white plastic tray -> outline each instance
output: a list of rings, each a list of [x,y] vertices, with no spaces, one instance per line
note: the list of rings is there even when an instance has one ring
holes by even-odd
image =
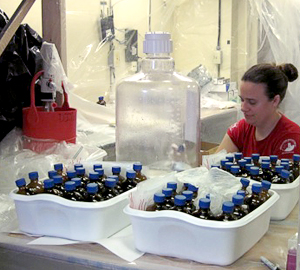
[[[77,202],[65,199],[58,196],[47,194],[40,194],[29,196],[16,194],[16,189],[10,192],[10,197],[14,200],[19,224],[19,229],[24,232],[36,235],[45,235],[66,238],[75,240],[90,241],[102,239],[112,235],[130,224],[130,220],[128,216],[123,213],[123,209],[129,202],[128,197],[131,190],[117,196],[109,200],[101,202]]]
[[[231,264],[239,258],[253,246],[268,231],[272,207],[280,197],[275,191],[270,191],[272,197],[255,210],[240,220],[227,222],[203,220],[191,216],[184,213],[166,210],[157,212],[151,212],[133,209],[128,205],[123,211],[130,216],[133,229],[135,244],[136,248],[141,251],[165,256],[169,256],[192,260],[207,264],[227,265]]]
[[[277,201],[272,209],[271,216],[271,220],[282,220],[286,218],[291,212],[293,210],[299,199],[299,176],[295,181],[289,184],[272,184],[271,189],[275,191],[280,197],[278,201]]]

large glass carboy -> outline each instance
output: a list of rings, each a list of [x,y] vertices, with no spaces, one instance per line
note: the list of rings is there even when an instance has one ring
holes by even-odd
[[[144,52],[147,56],[141,60],[141,71],[130,77],[123,79],[118,85],[116,89],[116,155],[118,161],[139,161],[144,165],[149,166],[150,169],[168,171],[174,170],[179,171],[192,167],[198,166],[198,155],[200,151],[200,90],[197,82],[191,78],[176,73],[174,69],[175,65],[174,60],[170,55],[172,51],[172,41],[169,33],[163,32],[150,32],[145,34],[144,47]]]

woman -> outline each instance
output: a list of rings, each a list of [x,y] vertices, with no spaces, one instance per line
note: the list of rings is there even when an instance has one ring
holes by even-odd
[[[278,158],[292,158],[294,154],[300,154],[300,127],[295,123],[283,115],[279,110],[278,106],[284,98],[288,84],[298,78],[298,70],[294,65],[290,64],[275,65],[271,64],[259,64],[252,67],[243,75],[240,87],[241,108],[245,118],[232,125],[228,130],[221,143],[217,151],[225,149],[229,152],[242,152],[244,156],[251,156],[252,153],[258,153],[262,156],[274,155],[278,155]]]

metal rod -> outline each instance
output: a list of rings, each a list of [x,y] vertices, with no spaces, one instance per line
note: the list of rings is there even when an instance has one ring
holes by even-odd
[[[149,32],[151,32],[151,15],[152,17],[151,12],[151,7],[152,5],[151,0],[149,0]]]
[[[34,4],[35,0],[23,0],[18,7],[7,24],[5,25],[0,34],[0,57],[9,43],[19,26],[28,12],[32,6]]]

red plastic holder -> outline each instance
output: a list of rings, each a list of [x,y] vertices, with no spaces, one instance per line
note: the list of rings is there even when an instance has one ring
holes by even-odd
[[[33,78],[30,86],[31,102],[30,107],[23,108],[23,127],[24,143],[23,147],[37,152],[41,152],[52,147],[57,143],[64,141],[68,143],[76,143],[76,120],[77,110],[69,107],[68,97],[63,84],[62,85],[64,97],[64,102],[62,107],[56,107],[54,111],[46,112],[43,107],[35,106],[35,82],[43,73],[43,71],[39,71]]]

